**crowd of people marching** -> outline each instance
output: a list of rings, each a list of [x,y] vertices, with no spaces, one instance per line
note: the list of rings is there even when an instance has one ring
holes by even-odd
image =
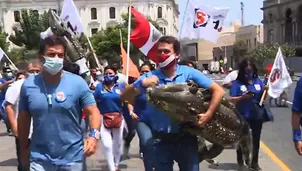
[[[51,36],[41,41],[37,59],[28,62],[27,71],[19,71],[15,74],[7,67],[3,67],[3,76],[0,86],[0,101],[3,105],[1,113],[7,127],[7,131],[15,137],[19,171],[87,171],[86,158],[95,154],[98,142],[106,157],[108,167],[110,171],[118,171],[121,159],[127,157],[131,142],[136,132],[139,138],[140,154],[146,171],[172,171],[175,160],[181,171],[199,171],[198,145],[196,137],[182,132],[179,125],[162,112],[147,102],[146,93],[146,88],[155,84],[160,85],[182,83],[193,81],[201,87],[210,89],[212,94],[211,102],[207,112],[200,114],[193,124],[202,128],[211,118],[225,93],[223,88],[196,69],[196,65],[192,62],[188,61],[177,62],[180,56],[180,43],[175,37],[163,36],[158,41],[157,48],[159,63],[157,68],[147,61],[138,68],[142,77],[126,79],[121,72],[122,68],[115,64],[105,67],[104,72],[92,71],[94,82],[89,85],[79,75],[79,66],[65,60],[66,50],[63,42],[60,37]],[[264,107],[259,105],[262,94],[266,87],[258,76],[256,64],[246,58],[239,64],[237,76],[225,80],[224,87],[230,89],[230,101],[234,102],[238,111],[242,114],[249,124],[252,131],[253,141],[253,157],[251,169],[256,171],[261,170],[258,162],[260,137],[263,123],[270,120],[270,114]],[[237,150],[237,162],[242,168],[245,163],[241,150]]]

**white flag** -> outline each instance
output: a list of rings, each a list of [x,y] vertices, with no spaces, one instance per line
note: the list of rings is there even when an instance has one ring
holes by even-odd
[[[73,0],[64,0],[64,2],[62,10],[60,17],[67,25],[68,28],[71,33],[76,33],[76,35],[81,35],[84,31],[81,21],[80,15],[79,14],[77,8],[74,3]],[[47,37],[54,35],[49,27],[47,30],[41,33],[40,34],[41,38],[44,39]]]
[[[62,10],[60,17],[63,20],[67,23],[69,22],[72,29],[80,35],[80,34],[84,32],[83,26],[82,25],[80,16],[76,6],[73,1],[74,0],[64,0],[64,2]]]
[[[288,87],[289,87],[292,82],[292,80],[290,76],[283,57],[282,52],[280,47],[279,47],[274,63],[270,74],[268,78],[268,83],[269,87],[268,92],[269,95],[274,98],[278,98],[284,90]]]
[[[4,56],[5,58],[5,54],[3,50],[2,49],[1,47],[0,50],[0,62]]]
[[[209,6],[204,5],[199,2],[199,0],[188,0],[188,4],[186,9],[184,13],[184,20],[182,21],[182,25],[180,29],[180,39],[186,38],[191,39],[200,39],[202,38],[212,42],[217,43],[216,42],[218,38],[218,33],[221,32],[224,20],[228,14],[229,8],[220,8]]]

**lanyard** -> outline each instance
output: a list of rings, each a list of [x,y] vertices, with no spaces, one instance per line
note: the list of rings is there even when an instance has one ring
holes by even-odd
[[[52,106],[52,94],[49,94],[46,87],[45,81],[44,81],[42,77],[43,82],[44,90],[47,100],[48,105],[51,106]]]

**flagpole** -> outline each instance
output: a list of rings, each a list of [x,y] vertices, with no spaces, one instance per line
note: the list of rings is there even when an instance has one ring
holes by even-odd
[[[0,49],[3,53],[3,54],[6,58],[11,64],[15,69],[15,70],[19,70],[18,69],[11,60],[8,56],[4,51],[4,50],[0,48]]]
[[[132,0],[129,0],[129,6],[128,10],[129,8],[128,13],[129,13],[128,16],[128,32],[127,47],[127,53],[126,68],[126,80],[128,84],[129,71],[130,55],[130,41],[131,27],[132,11],[131,13],[132,4]]]
[[[179,40],[180,40],[182,31],[183,30],[185,15],[186,17],[187,8],[190,0],[187,0],[184,13],[183,15],[181,27],[180,25],[179,35],[178,38],[179,36]]]

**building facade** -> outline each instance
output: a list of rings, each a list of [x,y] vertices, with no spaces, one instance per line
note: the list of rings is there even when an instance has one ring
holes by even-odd
[[[245,42],[248,48],[248,52],[250,52],[254,50],[258,45],[263,43],[263,25],[250,25],[246,26],[240,27],[236,33],[235,41],[241,41]]]
[[[129,0],[73,0],[79,11],[86,36],[90,36],[98,31],[107,27],[115,25],[122,22],[122,18],[121,15],[128,13]],[[177,36],[178,32],[178,21],[179,13],[178,6],[175,2],[175,0],[132,0],[132,5],[140,12],[144,15],[150,18],[158,23],[160,27],[160,31],[165,35],[170,35]],[[33,9],[38,11],[36,12],[42,13],[50,8],[57,11],[62,8],[63,0],[0,0],[0,26],[1,30],[9,34],[13,34],[13,27],[17,25],[21,18],[21,9]]]
[[[275,43],[284,44],[286,43],[292,46],[300,47],[302,44],[302,0],[264,0],[263,3],[263,21],[262,21],[264,29],[264,43]]]

